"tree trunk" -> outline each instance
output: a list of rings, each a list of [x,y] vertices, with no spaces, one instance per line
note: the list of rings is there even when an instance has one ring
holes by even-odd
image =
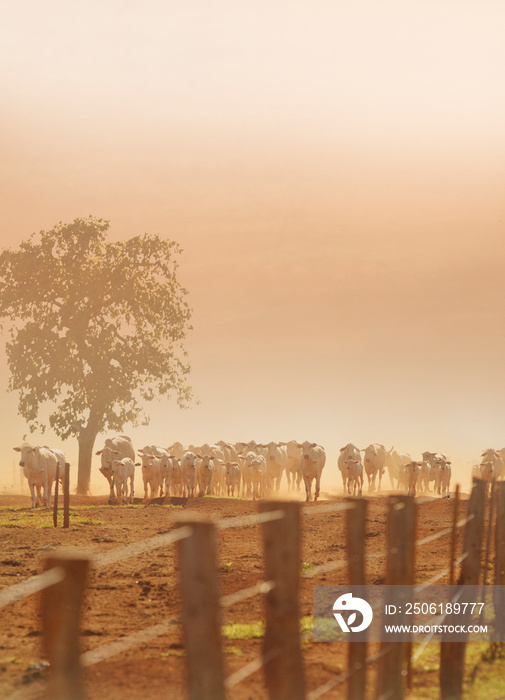
[[[91,428],[89,422],[87,426],[81,429],[78,438],[79,451],[78,458],[78,471],[77,494],[86,496],[89,492],[91,468],[93,449],[98,430]]]

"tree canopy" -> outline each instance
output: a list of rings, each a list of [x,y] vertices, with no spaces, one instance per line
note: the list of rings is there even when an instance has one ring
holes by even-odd
[[[78,491],[82,493],[88,489],[93,444],[97,434],[106,430],[121,431],[125,423],[137,425],[148,420],[144,404],[160,394],[175,398],[180,406],[187,406],[193,394],[186,380],[190,370],[184,345],[190,326],[191,311],[186,300],[187,292],[177,280],[179,244],[156,235],[144,234],[122,241],[106,241],[110,222],[90,217],[77,219],[32,236],[15,250],[5,249],[0,255],[0,313],[7,331],[6,352],[11,375],[8,389],[19,391],[19,412],[26,420],[31,431],[46,428],[39,420],[40,408],[49,401],[55,404],[49,415],[49,424],[63,440],[74,434],[79,438],[79,464]]]

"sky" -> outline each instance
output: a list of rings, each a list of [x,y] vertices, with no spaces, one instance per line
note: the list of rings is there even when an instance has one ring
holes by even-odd
[[[362,448],[375,441],[418,457],[424,449],[448,454],[463,479],[484,448],[504,446],[504,323],[505,45],[503,41],[505,6],[497,1],[294,1],[97,2],[7,0],[0,11],[0,245],[15,248],[33,232],[89,215],[110,220],[110,239],[124,239],[148,231],[181,243],[180,278],[189,291],[194,329],[187,344],[197,404],[185,412],[162,400],[149,405],[150,427],[124,429],[137,445],[226,441],[314,440],[329,453],[322,484],[336,480],[338,449],[350,441]],[[7,392],[8,374],[4,355],[0,355],[0,490],[20,480],[14,447],[28,430],[16,413],[17,395]],[[47,433],[29,440],[63,448],[75,464],[76,444]],[[95,490],[104,489],[96,460],[93,467]]]

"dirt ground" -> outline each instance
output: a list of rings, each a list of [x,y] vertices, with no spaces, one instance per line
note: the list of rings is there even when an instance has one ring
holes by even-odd
[[[256,503],[240,499],[194,498],[177,507],[165,502],[130,507],[108,506],[106,497],[71,497],[71,527],[67,530],[40,523],[41,510],[31,511],[28,496],[0,496],[0,585],[2,589],[42,571],[44,558],[59,548],[71,546],[93,555],[170,530],[182,511],[203,513],[226,518],[258,512]],[[83,651],[90,650],[160,622],[179,618],[178,569],[175,545],[170,545],[90,572],[83,615],[81,641]],[[166,634],[85,669],[86,690],[90,700],[185,698],[185,661],[181,627],[177,622]],[[0,698],[43,698],[47,671],[41,646],[39,600],[37,594],[0,609]],[[219,531],[219,565],[222,593],[227,595],[263,580],[262,540],[259,525]],[[303,545],[302,572],[306,574],[316,565],[345,558],[345,513],[317,513],[318,505],[342,501],[342,497],[325,495],[319,503],[303,505],[302,528]],[[313,690],[347,669],[345,644],[312,643],[310,632],[304,635],[303,651],[307,691]],[[439,498],[418,505],[417,538],[434,533],[451,525],[453,501]],[[445,537],[417,549],[416,582],[422,583],[449,564],[450,537]],[[223,624],[234,625],[238,636],[251,636],[251,623],[260,623],[264,615],[261,594],[223,610]],[[245,639],[224,638],[226,676],[261,656],[261,637]],[[370,498],[366,542],[366,553],[385,552],[386,496]],[[413,686],[407,697],[437,697],[438,677],[436,665],[420,657],[413,668]],[[311,616],[313,584],[343,584],[348,580],[345,568],[301,580],[301,617]],[[238,700],[267,698],[261,669],[230,690],[228,696]],[[367,562],[367,582],[380,585],[385,575],[385,556]],[[324,698],[345,698],[345,683],[324,694]],[[459,518],[466,517],[466,495],[459,504]],[[373,697],[374,669],[370,668],[368,686]],[[505,673],[505,662],[499,661],[501,673]],[[246,633],[237,623],[247,623]],[[462,527],[457,534],[461,548]]]

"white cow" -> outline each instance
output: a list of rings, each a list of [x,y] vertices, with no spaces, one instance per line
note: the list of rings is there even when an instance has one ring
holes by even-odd
[[[403,467],[412,461],[412,459],[410,455],[406,453],[398,453],[393,446],[390,450],[386,451],[385,460],[385,465],[388,469],[389,476],[392,487],[395,489],[394,480],[398,481],[395,487],[399,489],[403,487],[406,488],[405,484],[404,471]]]
[[[338,465],[343,481],[344,494],[345,493],[348,476],[348,472],[347,465],[350,460],[361,462],[360,450],[356,446],[349,442],[345,447],[341,448],[338,458]]]
[[[169,464],[165,480],[165,496],[183,497],[183,479],[180,461],[177,457],[173,456],[169,459]]]
[[[253,500],[258,498],[262,498],[265,494],[267,483],[267,465],[265,457],[262,455],[256,455],[250,465],[251,473]]]
[[[12,448],[16,451],[21,453],[19,465],[23,467],[23,472],[28,481],[29,486],[32,499],[32,508],[35,508],[39,503],[47,506],[51,505],[52,488],[56,477],[56,470],[58,463],[58,458],[51,449],[44,447],[32,446],[27,443],[24,443],[19,447]],[[41,488],[43,491],[43,497],[41,497]]]
[[[423,461],[428,463],[430,467],[429,473],[428,486],[428,491],[430,490],[429,486],[433,480],[434,483],[433,493],[439,492],[440,478],[440,461],[446,458],[445,456],[439,453],[433,453],[426,451],[422,453],[422,457]]]
[[[300,462],[301,456],[301,451],[295,440],[293,440],[286,443],[279,443],[286,447],[287,456],[285,468],[285,471],[288,484],[288,493],[291,489],[295,490],[295,479],[296,481],[296,489],[299,490],[302,477]]]
[[[482,480],[486,482],[486,493],[491,487],[496,478],[496,472],[495,467],[492,461],[487,461],[489,462],[484,462],[481,466],[481,476]]]
[[[287,451],[285,446],[280,443],[270,442],[271,443],[258,445],[259,448],[266,449],[267,472],[268,488],[271,485],[274,490],[278,492],[280,489],[280,485],[283,472],[287,463]]]
[[[378,488],[380,491],[382,476],[385,470],[386,451],[384,446],[380,444],[372,444],[363,450],[364,454],[363,459],[364,468],[368,481],[368,491],[374,491],[376,487],[375,481],[378,476]]]
[[[444,496],[449,497],[450,484],[451,478],[451,463],[445,457],[439,460],[439,484],[438,493]]]
[[[198,455],[199,459],[197,463],[197,481],[199,488],[199,495],[201,496],[213,494],[213,479],[214,471],[213,456],[206,454],[208,455]]]
[[[168,449],[153,445],[150,449],[152,455],[156,457],[159,469],[159,496],[163,498],[164,492],[163,486],[164,487],[168,474],[168,470],[170,457],[170,453]]]
[[[113,483],[116,492],[117,500],[119,504],[128,502],[133,504],[134,493],[135,464],[131,458],[124,458],[121,460],[113,460],[112,465]],[[128,480],[130,488],[128,494]]]
[[[300,459],[300,465],[306,492],[306,501],[310,501],[312,481],[315,478],[315,487],[314,502],[319,497],[321,476],[326,460],[326,456],[324,448],[316,443],[305,441],[296,445],[302,449],[302,455]]]
[[[358,495],[361,496],[362,492],[364,478],[363,477],[363,466],[360,460],[349,459],[347,462],[347,489],[349,494],[351,494],[351,485],[353,485],[353,495],[356,496],[356,489],[358,489]]]
[[[109,504],[113,503],[114,491],[112,475],[112,462],[116,459],[130,458],[135,462],[135,452],[131,440],[128,436],[117,436],[110,439],[106,439],[104,447],[95,454],[101,456],[101,464],[100,471],[105,476],[109,483],[110,491],[109,500]]]
[[[150,498],[156,498],[162,487],[161,456],[157,454],[157,448],[154,446],[147,446],[142,449],[138,450],[141,460],[142,476],[144,488],[144,500],[148,500],[148,493],[150,488]]]
[[[418,480],[422,466],[423,466],[423,462],[412,461],[403,467],[404,471],[404,476],[407,489],[408,495],[414,497],[416,496],[416,489]]]
[[[422,460],[418,479],[420,486],[420,490],[425,493],[429,492],[429,484],[430,470],[431,468],[429,463]]]
[[[240,465],[236,462],[225,462],[226,474],[225,480],[226,478],[227,495],[233,497],[235,496],[235,492],[240,493]]]
[[[505,465],[500,452],[493,449],[486,449],[482,454],[482,460],[481,465],[487,462],[492,462],[495,469],[495,479],[502,479],[505,475]]]
[[[177,458],[170,454],[169,449],[160,448],[159,460],[160,480],[160,497],[166,497],[170,495],[170,486],[172,474],[172,460]]]
[[[213,490],[214,494],[218,496],[222,496],[226,495],[226,469],[225,464],[222,460],[218,459],[214,459],[213,463],[214,463]]]
[[[196,484],[196,463],[197,455],[192,451],[188,450],[183,455],[181,459],[181,469],[183,480],[183,489],[185,497],[194,497],[194,492]]]
[[[253,495],[253,485],[252,464],[253,460],[258,456],[254,451],[249,451],[246,453],[239,453],[238,456],[241,469],[242,493],[243,497],[251,498]]]

